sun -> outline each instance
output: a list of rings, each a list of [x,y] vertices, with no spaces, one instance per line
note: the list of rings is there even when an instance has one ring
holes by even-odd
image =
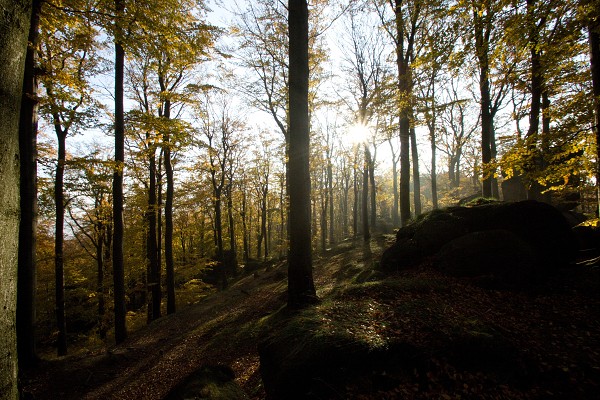
[[[358,123],[360,124],[354,124],[349,127],[347,138],[349,142],[355,145],[363,144],[367,142],[370,136],[370,130],[368,126]]]

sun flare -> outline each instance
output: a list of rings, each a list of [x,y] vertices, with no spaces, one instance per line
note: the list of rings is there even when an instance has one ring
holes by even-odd
[[[362,144],[367,142],[370,135],[370,131],[369,127],[363,124],[354,124],[349,127],[348,134],[348,141],[354,145]]]

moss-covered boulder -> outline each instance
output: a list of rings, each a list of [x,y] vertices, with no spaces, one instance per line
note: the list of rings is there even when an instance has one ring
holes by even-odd
[[[479,231],[470,233],[453,240],[443,246],[436,257],[435,266],[448,275],[460,277],[479,277],[482,283],[504,286],[505,285],[521,287],[533,281],[542,267],[534,249],[517,235],[507,230],[495,230]]]
[[[384,252],[380,265],[382,270],[389,273],[417,265],[428,257],[437,256],[442,248],[457,239],[476,232],[501,230],[512,234],[507,245],[503,246],[493,240],[494,233],[487,236],[475,235],[456,243],[467,251],[469,242],[478,247],[470,253],[474,258],[476,253],[482,255],[478,262],[482,268],[480,272],[484,275],[492,269],[501,268],[500,263],[510,269],[514,258],[524,257],[524,261],[514,260],[519,265],[529,261],[550,270],[574,260],[577,247],[575,238],[568,223],[560,211],[548,204],[534,201],[523,201],[514,203],[495,202],[467,207],[451,207],[440,210],[436,210],[424,215],[411,224],[398,230],[396,243]],[[457,251],[447,248],[444,254],[454,257]],[[477,263],[473,262],[467,268],[474,268]],[[528,247],[529,251],[522,251],[524,247]],[[518,250],[510,249],[514,245]],[[443,262],[439,265],[448,265]]]

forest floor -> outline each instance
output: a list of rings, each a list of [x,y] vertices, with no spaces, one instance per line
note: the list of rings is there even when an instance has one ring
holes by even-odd
[[[520,373],[533,377],[531,383],[512,386],[478,365],[464,367],[441,356],[433,355],[425,370],[415,370],[395,380],[393,387],[360,386],[360,381],[346,386],[345,398],[376,399],[413,398],[584,398],[600,389],[600,269],[578,267],[552,279],[536,290],[524,293],[483,289],[463,280],[441,276],[426,264],[393,277],[391,283],[356,285],[357,277],[374,268],[383,250],[393,242],[394,236],[377,236],[368,243],[345,241],[314,260],[315,285],[324,305],[320,309],[323,322],[345,317],[344,329],[353,334],[382,338],[396,337],[416,346],[427,347],[460,325],[460,332],[476,332],[478,338],[498,334],[528,360]],[[161,399],[196,370],[205,365],[228,365],[236,373],[236,381],[251,399],[261,399],[265,396],[259,369],[258,343],[270,317],[285,305],[287,281],[284,262],[252,275],[244,276],[225,290],[212,294],[197,304],[186,307],[131,334],[125,343],[110,348],[42,361],[38,367],[26,374],[22,383],[28,397],[37,400],[126,399]],[[352,312],[361,308],[360,301],[378,309],[367,314]],[[407,308],[408,303],[424,309]]]

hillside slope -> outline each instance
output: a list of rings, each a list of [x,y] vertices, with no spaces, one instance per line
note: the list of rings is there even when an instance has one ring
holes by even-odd
[[[390,236],[380,236],[367,243],[346,241],[315,261],[315,280],[322,303],[301,313],[291,315],[284,311],[286,284],[285,264],[281,263],[255,276],[246,276],[224,291],[213,294],[201,302],[155,322],[132,335],[126,343],[98,354],[72,356],[43,364],[26,378],[26,390],[36,399],[162,399],[202,366],[226,365],[232,369],[246,398],[261,399],[265,394],[259,370],[259,345],[270,343],[291,355],[284,363],[292,368],[276,378],[276,382],[308,382],[312,385],[302,398],[410,399],[415,398],[587,398],[598,390],[600,383],[600,268],[566,266],[544,283],[527,291],[501,291],[481,288],[468,279],[450,278],[435,271],[426,260],[415,268],[384,278],[376,272],[382,251],[395,239]],[[226,395],[210,397],[209,391],[203,389],[203,398],[233,398]],[[182,398],[172,393],[169,399]]]
[[[275,267],[244,277],[225,290],[214,294],[195,305],[183,308],[174,315],[167,316],[132,334],[125,343],[98,353],[65,357],[57,360],[43,362],[36,370],[29,373],[25,382],[25,390],[36,399],[74,399],[163,399],[172,388],[201,366],[221,364],[229,365],[236,374],[237,381],[250,396],[261,398],[262,394],[257,347],[259,325],[262,318],[278,310],[285,304],[286,281],[285,264],[279,263]],[[319,296],[325,297],[345,279],[338,274],[343,270],[352,275],[366,268],[370,269],[381,253],[385,244],[385,238],[381,237],[365,246],[359,241],[360,246],[356,247],[351,241],[340,244],[334,251],[315,261],[315,280]]]

